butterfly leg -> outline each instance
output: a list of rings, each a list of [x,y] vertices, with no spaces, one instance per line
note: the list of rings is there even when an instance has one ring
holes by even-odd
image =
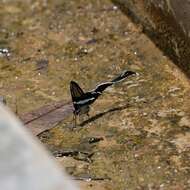
[[[90,107],[88,105],[86,112],[87,117],[89,120],[90,117],[90,113],[89,115],[90,109]]]
[[[86,114],[88,119],[90,118],[89,112]]]
[[[80,114],[78,118],[80,119],[78,119],[80,124],[82,121],[82,116]]]
[[[77,124],[77,116],[74,112],[73,114],[73,128],[76,128]]]
[[[80,116],[79,114],[79,122],[80,124],[79,125],[83,124],[83,123],[85,120],[85,114],[81,114]]]

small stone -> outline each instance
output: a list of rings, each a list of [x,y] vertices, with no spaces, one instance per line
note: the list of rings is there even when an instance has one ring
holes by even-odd
[[[10,53],[8,49],[9,48],[0,48],[0,57],[10,57],[11,54]]]
[[[113,6],[113,10],[118,10],[118,7],[117,6]]]
[[[179,126],[181,127],[186,126],[190,127],[190,119],[187,117],[182,117],[180,121],[179,122]]]
[[[162,184],[161,183],[160,188],[163,188],[164,186],[164,184]]]

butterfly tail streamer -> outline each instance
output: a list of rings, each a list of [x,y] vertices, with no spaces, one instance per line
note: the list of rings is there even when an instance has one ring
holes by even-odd
[[[107,82],[99,84],[93,91],[90,92],[95,92],[100,94],[107,88],[112,85],[113,85],[113,82]]]
[[[113,84],[119,82],[120,82],[128,77],[132,75],[136,75],[136,73],[132,71],[125,71],[111,81]]]
[[[134,75],[136,75],[136,73],[132,71],[125,71],[111,81],[109,82],[105,82],[98,85],[97,86],[92,92],[100,93],[98,94],[101,95],[104,90],[110,86],[116,83],[120,82],[125,79],[129,76]]]

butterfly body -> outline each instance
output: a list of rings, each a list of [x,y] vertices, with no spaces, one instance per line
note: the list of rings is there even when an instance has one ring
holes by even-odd
[[[76,96],[72,98],[74,107],[74,114],[78,115],[87,114],[88,114],[88,113],[90,109],[89,105],[91,105],[98,97],[99,95],[100,97],[100,93],[88,92],[84,93],[83,91],[83,93],[79,95],[81,96]],[[71,81],[71,85],[73,89],[73,87],[75,88],[79,88],[77,87],[76,86],[77,82]]]
[[[73,112],[75,121],[75,127],[76,125],[76,116],[79,115],[86,114],[88,115],[90,109],[90,105],[101,95],[106,88],[114,84],[123,80],[129,76],[132,75],[136,74],[135,72],[131,71],[125,71],[117,77],[113,79],[113,80],[109,82],[105,82],[100,84],[96,86],[96,88],[90,91],[86,92],[83,91],[80,87],[75,81],[71,81],[70,84],[70,89],[74,110]]]

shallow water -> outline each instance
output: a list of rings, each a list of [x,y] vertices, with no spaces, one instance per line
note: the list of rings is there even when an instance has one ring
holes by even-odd
[[[189,81],[181,72],[142,32],[140,27],[135,25],[119,10],[108,0],[98,0],[86,1],[82,0],[30,1],[14,1],[2,1],[0,5],[1,11],[0,48],[8,48],[10,55],[7,59],[6,55],[0,57],[0,94],[6,97],[8,104],[13,111],[17,110],[18,114],[30,111],[49,103],[63,99],[70,100],[69,84],[70,80],[76,80],[85,91],[94,88],[97,83],[111,79],[122,71],[128,69],[138,72],[139,76],[130,78],[108,89],[100,99],[91,106],[90,119],[84,118],[83,126],[72,131],[69,127],[73,124],[71,115],[55,128],[41,135],[40,138],[50,151],[71,150],[76,150],[80,153],[73,157],[56,158],[73,177],[87,179],[79,183],[83,189],[166,189],[190,189],[190,163],[189,159],[190,123],[190,104],[189,100],[190,94]],[[89,143],[88,137],[103,137],[102,141],[95,143]],[[94,153],[90,161],[85,159],[86,154]]]

